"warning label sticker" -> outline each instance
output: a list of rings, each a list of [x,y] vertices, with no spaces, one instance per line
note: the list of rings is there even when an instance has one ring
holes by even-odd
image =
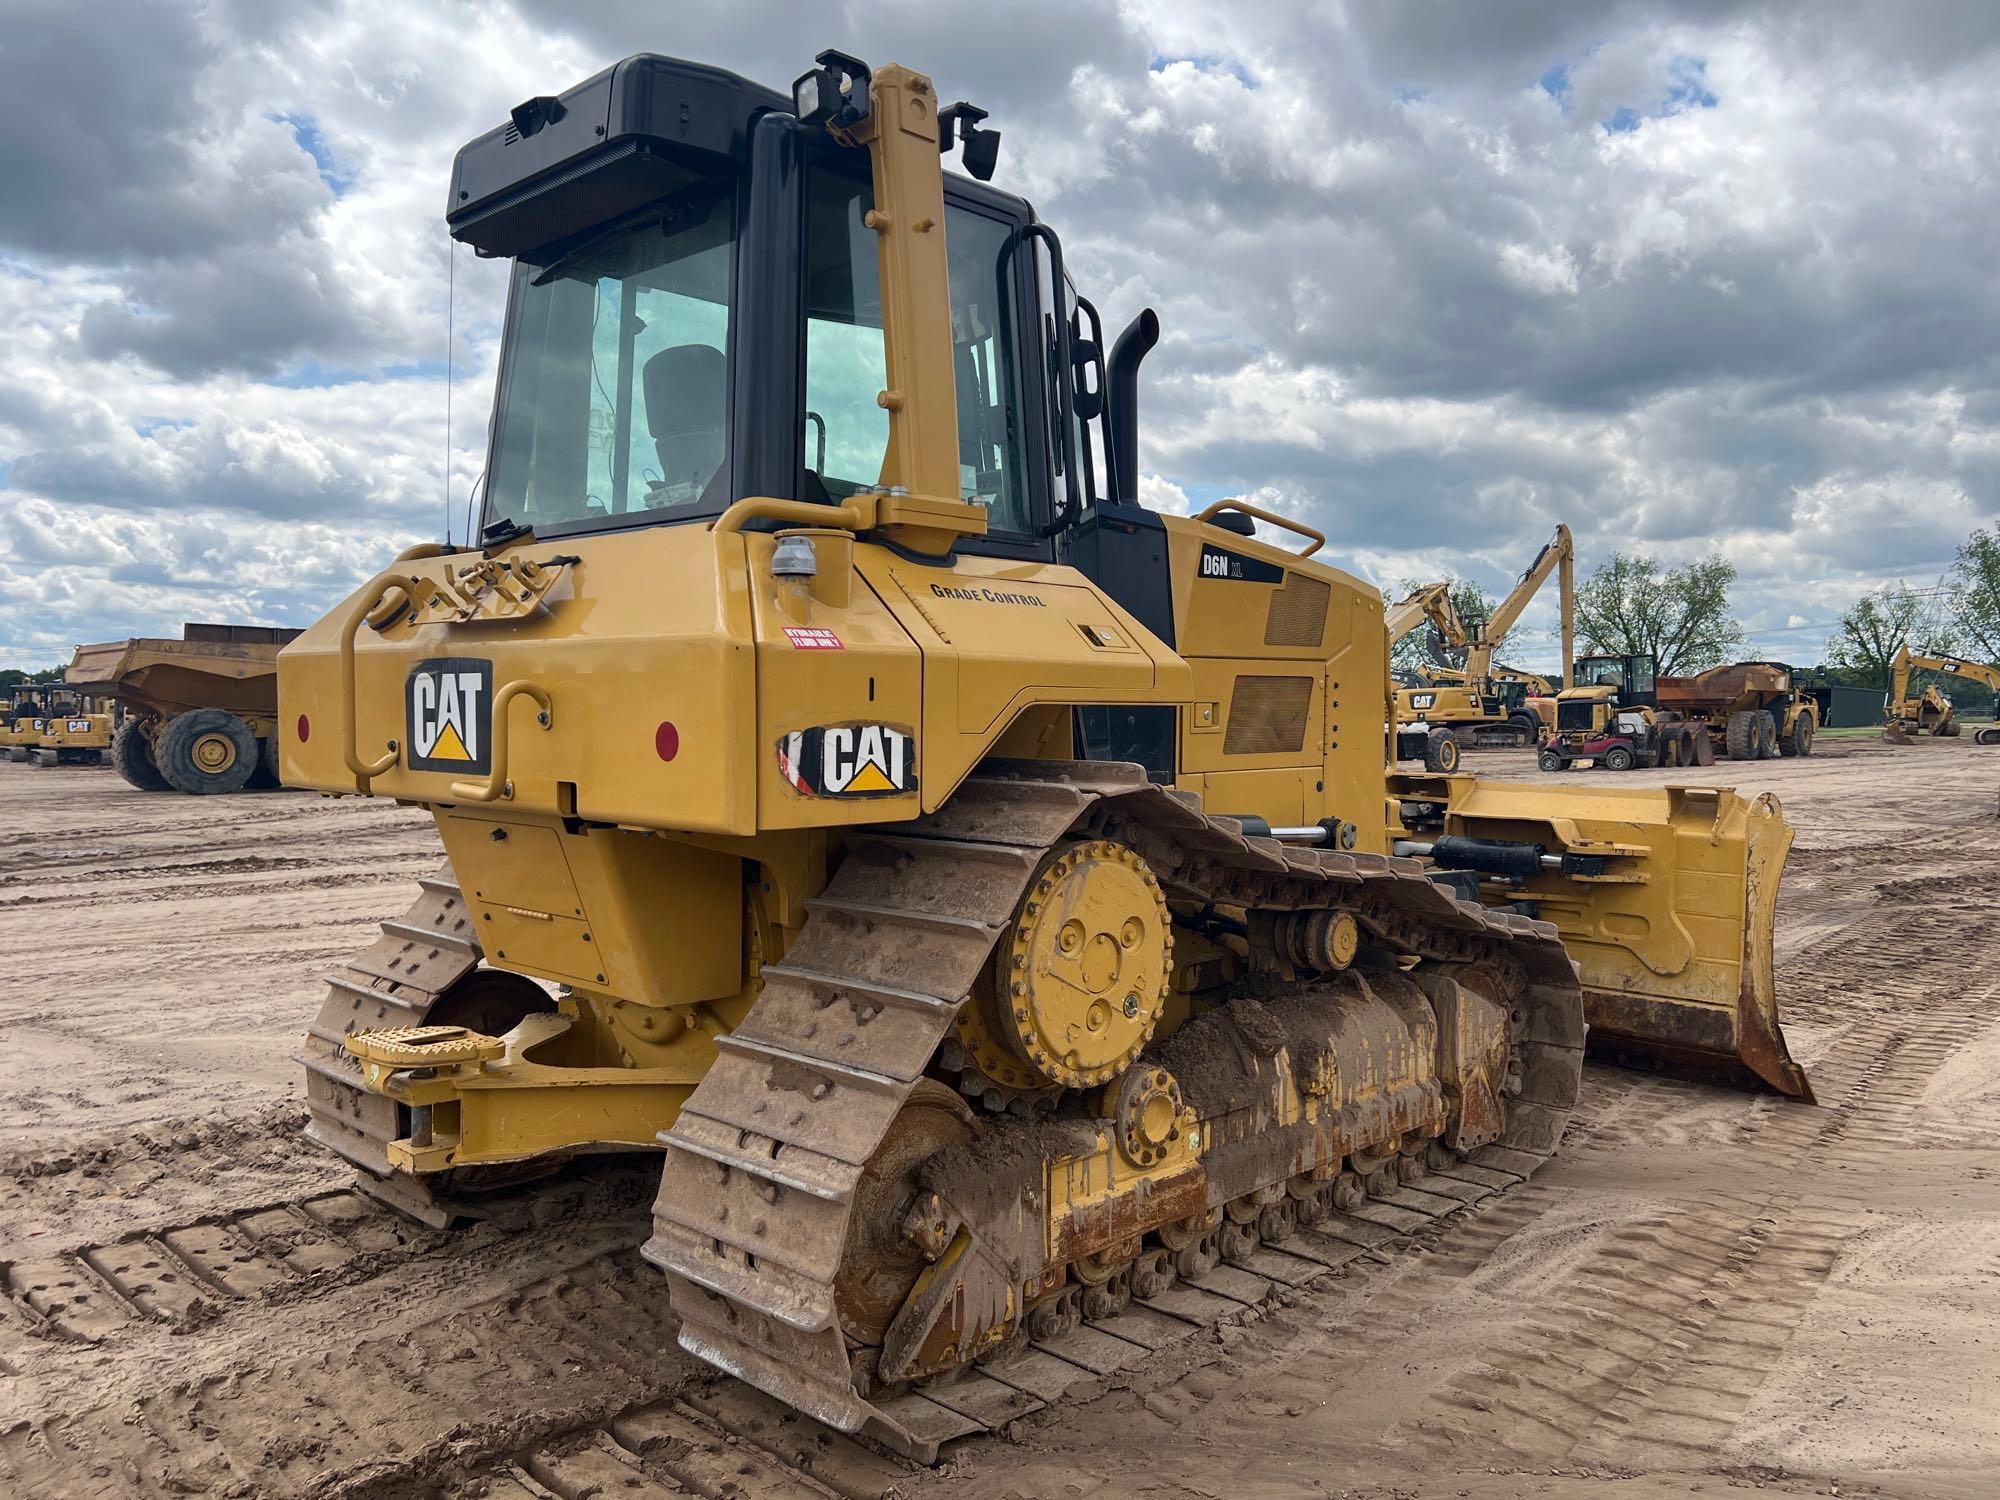
[[[813,627],[789,627],[783,627],[784,633],[794,647],[801,650],[844,650],[844,644],[836,632],[830,629]]]

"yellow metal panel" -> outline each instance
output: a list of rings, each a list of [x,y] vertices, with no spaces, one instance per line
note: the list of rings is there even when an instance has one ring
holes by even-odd
[[[743,988],[743,863],[737,856],[616,828],[588,827],[572,832],[558,822],[510,812],[496,816],[442,809],[437,815],[438,828],[487,952],[502,966],[654,1006],[671,1006],[734,996]]]
[[[280,655],[280,763],[285,784],[353,793],[361,784],[342,756],[341,724],[351,713],[363,758],[395,753],[369,791],[428,803],[457,801],[450,772],[408,770],[406,688],[412,668],[425,659],[466,658],[490,662],[494,693],[515,680],[541,684],[551,697],[551,724],[537,729],[531,702],[517,700],[512,709],[508,807],[612,822],[744,835],[755,831],[755,783],[749,775],[755,726],[752,614],[743,538],[692,526],[671,526],[518,547],[515,556],[576,556],[544,612],[525,619],[412,625],[403,616],[357,629],[352,702],[339,664],[343,609],[317,623]],[[419,581],[444,578],[452,557],[408,561],[401,570]],[[673,725],[671,760],[661,750],[667,724]]]
[[[1213,725],[1204,723],[1198,710],[1185,715],[1179,764],[1185,773],[1284,767],[1317,767],[1321,761],[1323,729],[1319,669],[1314,665],[1276,664],[1266,661],[1198,657],[1190,662],[1198,701],[1213,706]],[[1296,744],[1287,738],[1288,748],[1246,753],[1229,748],[1253,741],[1259,729],[1253,718],[1262,697],[1257,688],[1268,682],[1288,683],[1302,678],[1306,681],[1304,711],[1296,731]],[[1262,679],[1262,683],[1246,688],[1241,685],[1245,678]]]
[[[923,650],[924,686],[920,745],[923,807],[935,808],[1020,716],[1038,705],[1186,701],[1190,695],[1188,668],[1173,652],[1075,570],[1061,566],[962,555],[952,567],[928,567],[866,544],[855,549],[856,568]]]
[[[1317,768],[1187,773],[1176,779],[1179,789],[1200,793],[1206,810],[1229,816],[1256,814],[1275,826],[1295,825],[1317,820]]]
[[[830,796],[807,793],[784,773],[779,750],[791,734],[842,726],[876,725],[917,738],[922,715],[924,659],[902,624],[851,565],[853,545],[848,539],[815,538],[819,570],[810,589],[770,577],[769,559],[777,541],[769,535],[749,535],[757,642],[758,730],[753,774],[758,790],[758,823],[764,829],[835,826],[863,821],[889,821],[917,816],[920,772],[913,768],[909,795]]]

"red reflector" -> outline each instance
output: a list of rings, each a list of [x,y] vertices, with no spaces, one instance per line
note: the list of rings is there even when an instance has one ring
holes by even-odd
[[[301,714],[297,721],[297,736],[300,743],[305,743],[309,740],[311,727],[307,715]]]
[[[658,756],[664,762],[672,762],[676,757],[680,747],[680,735],[675,725],[670,722],[662,722],[656,731],[655,744]]]

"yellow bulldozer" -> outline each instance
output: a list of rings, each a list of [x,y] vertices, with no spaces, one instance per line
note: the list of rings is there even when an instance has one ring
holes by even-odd
[[[1911,692],[1912,673],[1919,669],[1980,683],[1995,693],[1995,718],[2000,721],[2000,669],[1962,658],[1916,653],[1905,643],[1892,661],[1892,681],[1885,708],[1883,737],[1893,743],[1910,744],[1912,733],[1926,733],[1938,737],[1955,737],[1963,730],[1953,701],[1934,684],[1927,684],[1919,694]],[[1974,742],[1983,745],[2000,744],[2000,722],[1975,729]]]
[[[1429,771],[1457,771],[1463,747],[1482,743],[1520,746],[1536,744],[1549,724],[1549,711],[1532,702],[1535,687],[1545,680],[1512,669],[1496,670],[1494,651],[1548,578],[1558,576],[1563,682],[1570,681],[1573,673],[1574,545],[1568,526],[1560,525],[1513,588],[1487,619],[1466,624],[1453,613],[1450,625],[1438,626],[1443,644],[1466,651],[1463,668],[1446,670],[1456,681],[1397,688],[1394,698],[1395,753],[1397,760],[1422,760]]]
[[[427,806],[450,865],[334,975],[305,1047],[312,1136],[357,1164],[369,1189],[434,1224],[477,1209],[479,1193],[583,1153],[665,1150],[650,1240],[686,1349],[824,1421],[928,1460],[948,1438],[1008,1419],[1052,1340],[1359,1212],[1386,1215],[1410,1183],[1473,1198],[1527,1178],[1559,1146],[1586,1043],[1811,1096],[1776,1019],[1772,915],[1791,834],[1774,801],[1710,787],[1606,790],[1391,773],[1387,628],[1379,591],[1318,555],[1326,538],[1294,518],[1228,499],[1182,519],[1138,505],[1138,371],[1159,330],[1149,310],[1110,342],[1065,273],[1060,237],[991,183],[999,134],[916,72],[826,51],[785,95],[703,65],[644,54],[521,106],[458,153],[446,217],[456,239],[513,262],[479,544],[412,547],[281,653],[279,731],[285,783]]]

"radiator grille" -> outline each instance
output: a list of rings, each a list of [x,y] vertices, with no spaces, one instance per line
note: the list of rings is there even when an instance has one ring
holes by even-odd
[[[1593,728],[1594,704],[1587,700],[1557,701],[1557,729],[1564,731],[1587,731]]]
[[[1271,595],[1264,644],[1271,646],[1319,647],[1323,640],[1331,590],[1327,581],[1292,572],[1283,586]]]
[[[1312,677],[1238,675],[1230,704],[1224,744],[1224,754],[1266,754],[1299,752],[1304,748],[1313,684]]]

